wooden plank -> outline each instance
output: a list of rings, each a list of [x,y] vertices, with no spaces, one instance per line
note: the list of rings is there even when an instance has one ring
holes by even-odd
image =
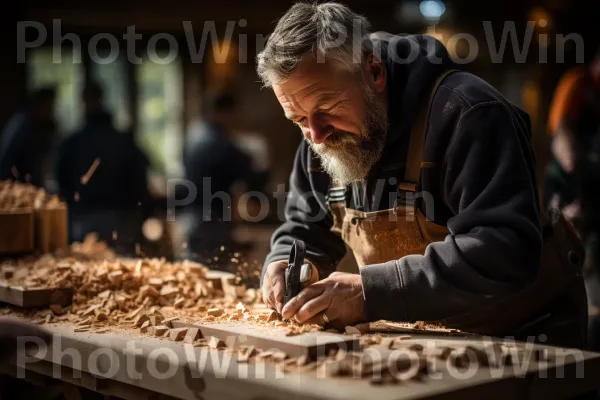
[[[463,375],[446,375],[438,378],[433,375],[419,380],[404,381],[400,384],[373,386],[369,380],[349,378],[326,378],[309,372],[299,373],[289,373],[277,368],[273,362],[237,363],[235,356],[230,357],[227,352],[175,342],[121,333],[99,335],[92,333],[73,333],[71,327],[50,324],[47,328],[51,333],[61,336],[45,352],[32,349],[24,366],[27,370],[35,369],[37,358],[54,363],[61,367],[76,368],[74,360],[81,358],[79,369],[92,374],[92,368],[103,373],[108,372],[108,376],[101,376],[112,388],[112,380],[182,399],[217,398],[248,400],[260,398],[305,400],[360,399],[400,400],[417,398],[440,399],[484,398],[489,399],[522,398],[568,398],[600,385],[597,377],[600,372],[600,354],[582,352],[582,369],[585,373],[580,378],[570,379],[567,373],[563,379],[558,374],[557,365],[551,364],[546,367],[532,364],[521,373],[516,373],[511,369],[497,376],[498,371],[485,368]],[[545,378],[540,378],[538,383],[541,387],[549,382],[561,388],[560,393],[539,397],[543,393],[529,385],[543,370]],[[99,348],[104,353],[110,353],[112,363],[107,363],[107,357],[98,357]],[[462,343],[461,339],[439,338],[443,342]],[[135,343],[135,353],[123,351]],[[575,366],[575,360],[568,358],[563,363]],[[157,351],[172,355],[168,357],[157,357]],[[77,351],[78,357],[71,357],[67,351]],[[166,378],[161,374],[166,371],[173,371]],[[140,376],[133,376],[129,371],[134,371]],[[120,368],[109,368],[117,364]],[[66,373],[59,379],[65,379]]]
[[[68,246],[68,224],[67,209],[64,205],[63,207],[44,208],[36,211],[35,217],[36,247],[43,253],[51,253],[57,250]]]
[[[286,336],[284,330],[275,328],[264,328],[241,323],[194,324],[177,321],[172,321],[173,328],[189,327],[198,328],[203,338],[215,337],[225,342],[229,347],[252,346],[265,350],[276,349],[284,352],[291,357],[307,356],[313,358],[319,355],[326,355],[330,349],[343,349],[347,351],[360,351],[359,339],[350,336],[324,332],[314,332],[291,336]]]
[[[29,289],[25,289],[22,287],[4,285],[0,283],[0,302],[6,303],[25,308],[32,308],[47,307],[53,304],[57,304],[61,306],[68,306],[72,301],[73,292],[72,288]]]
[[[0,254],[15,254],[33,251],[35,247],[34,218],[33,211],[29,209],[22,210],[0,211],[0,244]]]

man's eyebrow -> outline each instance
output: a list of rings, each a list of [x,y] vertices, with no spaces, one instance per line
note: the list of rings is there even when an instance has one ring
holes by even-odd
[[[337,95],[332,94],[328,93],[330,94],[325,94],[321,96],[320,97],[317,101],[315,105],[315,108],[318,108],[329,102],[337,97]]]
[[[293,120],[298,118],[301,117],[293,113],[286,113],[288,112],[284,113],[285,117],[290,120]]]

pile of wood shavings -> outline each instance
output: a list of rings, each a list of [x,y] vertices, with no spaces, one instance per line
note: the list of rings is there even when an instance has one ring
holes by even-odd
[[[260,291],[235,284],[235,280],[210,273],[204,265],[185,261],[171,264],[163,259],[137,259],[121,261],[109,255],[109,259],[102,259],[107,249],[91,235],[85,242],[74,244],[70,250],[41,256],[6,261],[0,264],[0,276],[4,285],[29,289],[73,288],[73,304],[67,308],[52,304],[49,310],[41,310],[30,316],[35,323],[68,322],[76,324],[78,331],[98,330],[102,332],[115,327],[141,329],[144,320],[152,320],[152,327],[177,319],[198,323],[239,321],[265,327],[285,328],[285,334],[293,335],[320,329],[320,327],[281,321],[276,313],[265,308],[261,303]],[[254,305],[259,305],[254,312]]]
[[[48,194],[44,189],[25,183],[6,181],[0,181],[0,210],[30,209],[53,208],[60,208],[65,206],[65,203],[60,200],[57,196]]]

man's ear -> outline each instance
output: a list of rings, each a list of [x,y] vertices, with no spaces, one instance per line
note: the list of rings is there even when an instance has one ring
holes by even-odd
[[[372,53],[367,56],[365,64],[365,71],[373,80],[374,88],[376,92],[381,92],[386,89],[387,79],[387,72],[385,67],[381,60],[377,58]]]

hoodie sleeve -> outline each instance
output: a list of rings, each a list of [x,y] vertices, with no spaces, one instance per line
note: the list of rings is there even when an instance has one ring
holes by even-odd
[[[523,150],[525,138],[520,136],[505,105],[495,101],[475,105],[463,114],[456,127],[447,150],[443,171],[443,197],[455,216],[448,221],[449,234],[444,241],[430,244],[423,255],[410,255],[397,260],[362,268],[361,272],[368,318],[372,320],[384,319],[395,320],[434,320],[470,311],[517,290],[532,279],[538,269],[542,245],[542,238],[537,204],[536,185]]]
[[[287,260],[294,240],[299,239],[304,241],[307,246],[307,258],[317,267],[321,279],[327,276],[336,270],[337,265],[346,253],[345,245],[342,239],[330,230],[333,224],[333,220],[326,203],[325,194],[329,185],[329,178],[324,172],[314,171],[309,166],[310,151],[307,145],[303,142],[296,153],[293,170],[291,174],[289,191],[284,209],[284,222],[274,233],[271,240],[271,251],[266,259],[261,276],[261,285],[267,266],[274,261]]]

